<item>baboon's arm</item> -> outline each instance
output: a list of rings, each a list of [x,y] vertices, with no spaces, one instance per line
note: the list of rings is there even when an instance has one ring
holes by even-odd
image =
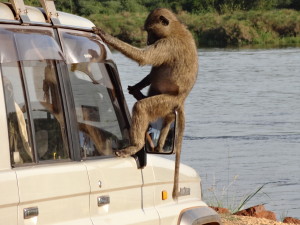
[[[148,75],[138,83],[133,86],[128,86],[128,88],[129,94],[133,95],[137,100],[140,100],[145,98],[147,96],[143,95],[143,93],[139,90],[141,90],[147,86],[149,86],[151,83],[151,76],[150,74]]]
[[[148,65],[159,66],[167,62],[167,60],[171,60],[168,53],[171,49],[167,47],[171,44],[163,43],[167,41],[163,39],[161,39],[154,44],[146,47],[147,48],[142,49],[135,47],[124,42],[106,33],[102,30],[99,28],[94,28],[94,32],[100,36],[103,40],[105,42],[110,45],[114,48],[133,60],[139,63],[139,65]]]
[[[135,89],[141,90],[146,87],[150,85],[151,83],[151,74],[148,74],[146,77],[139,82],[133,86],[131,86]]]

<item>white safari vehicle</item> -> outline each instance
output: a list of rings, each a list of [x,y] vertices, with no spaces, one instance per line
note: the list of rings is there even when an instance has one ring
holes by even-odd
[[[148,145],[133,157],[121,158],[114,156],[114,151],[129,145],[128,132],[130,125],[130,117],[121,87],[116,66],[107,47],[93,31],[94,24],[88,20],[74,15],[56,11],[53,1],[41,0],[41,8],[25,6],[22,0],[12,0],[11,3],[0,3],[0,123],[1,127],[0,140],[0,225],[7,225],[133,225],[217,225],[221,224],[219,216],[202,201],[200,179],[195,170],[181,164],[178,200],[173,200],[172,193],[175,162],[150,154],[159,134],[159,123],[153,123],[147,134]],[[170,154],[173,150],[175,124],[170,131],[165,144],[166,151],[158,154]]]

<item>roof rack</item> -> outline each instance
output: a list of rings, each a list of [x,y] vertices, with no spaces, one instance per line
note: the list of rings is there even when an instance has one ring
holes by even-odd
[[[56,9],[55,5],[54,0],[39,0],[42,6],[45,11],[47,18],[48,22],[52,22],[53,25],[59,25],[60,23],[59,19],[59,15]]]
[[[12,5],[16,15],[16,19],[21,19],[22,23],[27,24],[31,23],[30,22],[30,20],[27,14],[28,14],[28,12],[26,8],[23,0],[10,0],[10,1]]]
[[[60,25],[59,15],[56,9],[54,2],[54,0],[39,0],[45,12],[47,18],[47,22],[51,22],[54,25]],[[31,21],[27,14],[28,14],[28,12],[26,8],[23,0],[10,0],[16,15],[16,19],[21,19],[22,23],[25,24],[30,24]]]

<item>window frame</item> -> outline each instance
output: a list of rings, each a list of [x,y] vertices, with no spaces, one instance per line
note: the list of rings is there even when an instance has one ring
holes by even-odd
[[[27,84],[26,75],[27,77],[24,67],[25,67],[23,61],[20,61],[21,75],[22,81],[24,86],[24,90],[25,94],[26,104],[28,108],[28,116],[30,123],[30,134],[32,137],[33,145],[32,145],[34,153],[34,162],[32,163],[39,164],[43,164],[60,162],[64,162],[71,161],[71,153],[69,135],[66,128],[67,126],[67,117],[66,110],[64,106],[65,104],[63,100],[62,93],[62,87],[58,72],[58,61],[54,60],[50,60],[53,62],[57,84],[58,85],[57,89],[61,105],[61,109],[64,121],[64,126],[60,128],[65,132],[61,132],[61,136],[63,140],[65,138],[67,142],[67,146],[65,146],[67,149],[68,158],[62,159],[56,160],[58,159],[46,159],[48,160],[39,159],[36,143],[36,135],[34,122],[33,111],[30,103],[31,102],[27,100],[30,99],[29,88]]]
[[[28,119],[28,136],[29,142],[33,152],[33,161],[29,163],[13,164],[10,160],[11,167],[16,168],[42,164],[57,163],[73,161],[73,156],[71,146],[72,141],[70,137],[70,123],[68,119],[69,116],[68,111],[68,107],[66,107],[66,99],[64,94],[64,86],[62,76],[61,68],[63,64],[64,58],[62,60],[50,59],[53,63],[58,87],[57,88],[58,93],[60,100],[61,106],[61,110],[63,115],[64,121],[63,127],[60,126],[64,132],[61,133],[63,138],[65,138],[67,142],[66,150],[69,158],[56,160],[56,159],[43,160],[39,159],[37,150],[34,123],[31,104],[29,101],[29,88],[27,84],[25,71],[24,64],[25,60],[16,59],[16,61],[12,60],[12,63],[16,63],[20,78],[20,81],[22,85],[22,94],[24,98],[24,102]],[[25,26],[11,25],[5,25],[1,24],[0,27],[6,29],[6,28],[20,30],[29,30],[38,31],[35,33],[44,32],[48,32],[58,46],[60,51],[62,51],[59,40],[57,36],[56,30],[50,27]],[[16,43],[14,43],[17,56],[19,54]],[[3,65],[7,62],[2,62],[4,64],[0,63],[0,68],[2,72]],[[4,100],[5,104],[5,110],[7,110],[6,102]],[[1,71],[0,75],[2,76],[4,75]],[[9,152],[12,150],[8,148]],[[30,61],[36,61],[35,59]]]

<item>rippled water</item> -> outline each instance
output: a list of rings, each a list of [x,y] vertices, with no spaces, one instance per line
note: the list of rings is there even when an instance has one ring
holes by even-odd
[[[278,218],[285,216],[291,216],[300,218],[300,48],[288,48],[287,49],[247,50],[199,49],[199,76],[196,84],[186,102],[186,125],[182,155],[182,162],[195,168],[202,178],[204,197],[207,202],[212,202],[214,192],[224,205],[232,203],[234,198],[238,201],[262,185],[266,184],[260,193],[253,198],[246,206],[264,203],[266,208],[276,212]],[[130,109],[135,102],[132,96],[128,95],[126,89],[128,85],[133,85],[148,74],[150,67],[141,67],[118,53],[113,53],[114,58],[117,62],[122,83]]]

